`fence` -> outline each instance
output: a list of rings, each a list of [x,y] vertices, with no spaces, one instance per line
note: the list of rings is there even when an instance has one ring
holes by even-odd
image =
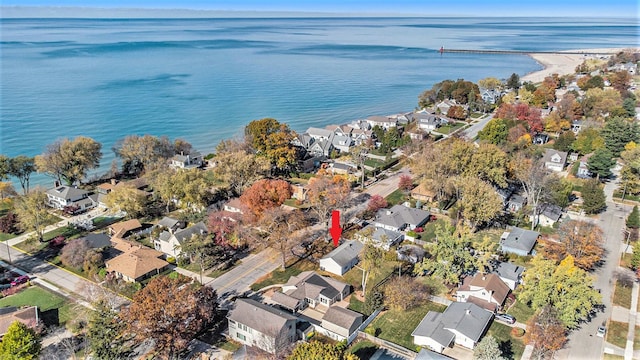
[[[356,331],[350,335],[347,339],[347,344],[351,344],[358,336],[359,332],[363,331],[377,316],[382,310],[381,308],[376,310],[358,327],[358,331]]]
[[[358,336],[366,340],[370,341],[379,346],[389,350],[398,354],[412,359],[416,357],[417,353],[414,351],[406,348],[394,343],[387,341],[366,333],[362,331],[357,332]]]

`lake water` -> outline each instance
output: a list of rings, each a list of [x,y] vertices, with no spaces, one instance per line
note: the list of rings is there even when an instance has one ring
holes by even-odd
[[[348,122],[372,115],[385,115],[415,109],[419,93],[441,80],[462,78],[473,81],[489,76],[504,78],[515,72],[522,75],[542,68],[534,60],[524,55],[438,54],[438,48],[497,49],[531,51],[633,46],[639,45],[637,19],[445,18],[298,18],[290,19],[1,19],[0,50],[0,153],[10,156],[40,154],[47,144],[63,137],[90,136],[103,144],[103,165],[100,171],[106,171],[114,157],[111,149],[116,140],[130,134],[153,134],[186,139],[203,153],[211,152],[220,140],[240,135],[244,126],[251,120],[272,117],[287,123],[298,132],[309,127]],[[33,183],[50,183],[49,178],[34,175]]]

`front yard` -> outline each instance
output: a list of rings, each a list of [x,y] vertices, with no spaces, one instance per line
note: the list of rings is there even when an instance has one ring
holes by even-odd
[[[417,347],[413,343],[412,333],[428,311],[432,311],[443,312],[446,307],[432,302],[428,302],[423,305],[409,310],[389,310],[382,313],[365,329],[366,332],[404,347],[415,351]]]
[[[625,286],[618,280],[616,283],[613,300],[613,304],[629,309],[631,308],[632,287]]]
[[[504,357],[508,359],[521,359],[525,346],[521,338],[516,338],[511,335],[512,328],[504,324],[499,323],[494,320],[487,333],[487,335],[493,336],[497,341]]]
[[[300,260],[295,263],[289,266],[284,270],[278,269],[266,275],[262,278],[258,279],[255,283],[250,286],[253,291],[257,291],[267,286],[277,284],[283,284],[287,282],[291,276],[296,276],[304,271],[313,270],[316,268],[316,264],[306,260]]]
[[[526,324],[531,317],[535,314],[535,310],[528,306],[528,305],[521,301],[516,300],[516,301],[512,307],[508,309],[507,313],[515,317],[517,321],[521,323]],[[517,295],[516,298],[517,300]]]
[[[70,301],[62,296],[45,289],[38,286],[32,286],[16,294],[0,299],[0,307],[15,306],[19,307],[24,306],[38,306],[45,324],[54,326],[63,325],[68,321],[78,316],[77,312],[73,310],[74,304]]]
[[[609,327],[607,330],[606,341],[616,346],[620,347],[624,349],[626,345],[626,339],[628,332],[628,327],[629,327],[628,323],[619,322],[613,321],[609,321]]]

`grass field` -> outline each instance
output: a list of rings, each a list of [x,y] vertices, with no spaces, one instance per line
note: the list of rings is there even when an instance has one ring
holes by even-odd
[[[380,338],[390,341],[409,349],[416,350],[411,334],[429,310],[431,311],[443,312],[446,307],[442,305],[431,302],[425,304],[416,308],[408,310],[389,310],[379,315],[366,329],[368,333],[373,334]]]
[[[631,287],[623,286],[619,280],[616,284],[613,300],[613,304],[616,305],[621,306],[629,310],[631,306],[632,288]]]
[[[606,336],[607,342],[622,348],[625,348],[626,344],[626,339],[628,331],[628,323],[624,323],[620,322],[610,321]]]
[[[67,299],[59,295],[37,286],[32,286],[19,293],[0,299],[0,307],[13,306],[38,306],[43,316],[43,320],[50,325],[62,325],[77,315],[73,308],[74,304]],[[58,324],[53,324],[57,318]]]
[[[514,305],[506,312],[515,317],[517,321],[521,323],[526,324],[529,319],[534,315],[535,311],[525,303],[521,301],[516,301]]]
[[[525,345],[521,339],[515,338],[511,336],[511,327],[494,321],[489,329],[488,334],[494,337],[497,341],[502,352],[504,357],[510,359],[520,359],[524,351]]]
[[[634,350],[640,350],[640,326],[637,325],[635,328],[634,339]]]

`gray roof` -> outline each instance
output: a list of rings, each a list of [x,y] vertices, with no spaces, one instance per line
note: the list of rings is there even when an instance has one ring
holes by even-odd
[[[97,234],[91,233],[86,235],[84,238],[85,239],[88,246],[93,249],[97,249],[111,246],[110,236],[106,234],[102,233]]]
[[[507,262],[500,262],[496,264],[493,272],[499,276],[499,277],[515,281],[517,281],[522,274],[524,270],[524,268],[515,264]]]
[[[438,125],[442,123],[446,123],[448,121],[447,120],[433,114],[427,113],[414,113],[413,118],[417,120],[419,123],[426,124]]]
[[[342,267],[350,263],[354,258],[358,257],[358,256],[364,245],[358,241],[350,240],[352,241],[347,241],[333,250],[321,259],[325,259],[332,258],[336,263]]]
[[[365,227],[361,232],[361,234],[367,232],[367,229],[373,228],[369,239],[376,243],[380,243],[383,245],[387,244],[390,246],[400,237],[402,236],[402,233],[396,231],[390,230],[375,226],[370,224]]]
[[[59,187],[48,189],[46,193],[56,197],[65,199],[66,200],[74,199],[89,193],[82,189],[69,186],[59,186]]]
[[[544,163],[550,162],[548,163],[560,164],[564,165],[566,163],[566,159],[568,155],[568,153],[567,152],[559,151],[552,149],[546,149],[543,158]],[[552,162],[551,159],[556,153],[561,159],[559,163],[555,162]]]
[[[348,309],[337,306],[331,306],[324,315],[322,319],[323,322],[328,322],[336,325],[344,329],[350,329],[356,323],[358,327],[362,322],[362,314],[356,312]]]
[[[554,221],[558,221],[560,218],[562,214],[562,208],[556,205],[550,204],[543,204],[541,208],[540,214],[545,216]]]
[[[296,307],[300,304],[300,300],[292,297],[281,292],[276,292],[272,295],[271,300],[291,310],[296,310]]]
[[[422,209],[410,208],[403,205],[396,205],[389,209],[383,209],[379,210],[375,221],[381,224],[393,226],[397,228],[400,228],[407,224],[416,226],[424,223],[429,219],[430,213]]]
[[[539,233],[535,231],[527,230],[517,227],[513,227],[506,238],[501,243],[503,247],[510,247],[508,248],[523,250],[528,253],[533,249],[537,240]]]
[[[414,359],[415,360],[451,360],[452,358],[433,351],[429,350],[425,348],[422,348],[418,354]]]
[[[508,203],[523,205],[525,200],[526,199],[522,196],[517,194],[513,194],[509,199]]]
[[[181,243],[186,240],[191,238],[195,234],[207,234],[208,230],[206,226],[202,221],[192,226],[176,232],[174,235],[180,244]]]
[[[477,342],[483,334],[492,318],[493,314],[472,303],[452,302],[442,314],[441,320],[445,329],[454,329]]]
[[[366,121],[382,123],[393,123],[397,122],[397,119],[391,118],[387,116],[383,116],[375,115],[367,118]]]
[[[235,308],[229,313],[228,318],[232,320],[245,325],[264,334],[269,334],[274,331],[279,331],[283,328],[287,321],[291,320],[296,321],[296,317],[284,311],[251,299],[238,299],[235,304]]]
[[[174,227],[180,223],[180,221],[176,219],[169,217],[165,216],[156,224],[159,226],[161,226],[169,229],[173,229]]]
[[[285,286],[295,286],[295,289],[287,291],[286,294],[297,299],[302,299],[307,298],[316,299],[319,294],[329,298],[334,298],[345,290],[349,285],[329,277],[322,276],[312,271],[306,271],[297,276],[291,277]]]
[[[444,325],[442,320],[443,316],[443,313],[429,311],[412,333],[412,336],[421,336],[430,338],[444,346],[448,346],[453,342],[455,335],[451,331],[444,329]]]
[[[330,130],[319,128],[311,127],[307,129],[305,133],[306,133],[312,137],[316,138],[317,137],[329,138],[330,137],[334,134],[334,132]]]

